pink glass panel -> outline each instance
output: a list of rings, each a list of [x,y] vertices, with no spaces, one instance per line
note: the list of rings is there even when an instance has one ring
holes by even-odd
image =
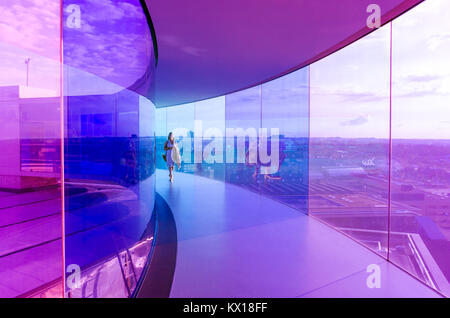
[[[383,256],[387,256],[388,230],[388,188],[389,132],[389,101],[390,27],[383,27],[364,38],[310,66],[311,74],[310,82],[311,88],[310,103],[310,165],[309,188],[309,214],[322,220],[357,240]]]
[[[390,251],[389,258],[404,269],[447,296],[450,296],[450,151],[450,110],[449,106],[450,86],[450,43],[448,39],[448,31],[450,27],[450,3],[446,1],[426,1],[393,22],[393,82],[392,147],[392,177]]]
[[[0,297],[25,297],[35,295],[34,291],[52,289],[47,295],[53,297],[62,297],[62,266],[61,142],[60,55],[60,0],[41,1],[3,0],[0,4],[0,146],[2,152],[0,159]]]

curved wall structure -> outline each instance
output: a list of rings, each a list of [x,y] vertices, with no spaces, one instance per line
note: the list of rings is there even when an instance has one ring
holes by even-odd
[[[233,183],[286,204],[323,221],[374,251],[441,293],[448,296],[450,292],[449,276],[448,193],[449,182],[447,153],[449,144],[448,123],[442,120],[447,114],[449,68],[445,60],[448,44],[442,33],[448,23],[445,14],[437,19],[437,13],[450,12],[450,6],[444,1],[427,1],[359,40],[315,63],[272,81],[224,96],[156,110],[157,126],[157,149],[161,151],[168,132],[174,133],[182,150],[181,171]],[[160,151],[157,155],[157,167],[166,168]]]
[[[279,202],[323,222],[350,237],[445,296],[450,296],[449,139],[448,110],[450,67],[447,61],[450,50],[448,38],[450,4],[445,0],[381,0],[380,25],[370,26],[368,6],[372,0],[303,1],[230,1],[226,3],[177,1],[5,0],[0,5],[0,143],[0,297],[135,297],[148,270],[158,233],[155,207],[155,168],[167,169],[161,153],[168,133],[173,131],[181,148],[181,172],[231,183]],[[149,4],[155,25],[159,51],[158,62],[154,30],[150,29],[145,3]],[[172,258],[175,263],[176,243],[170,239]],[[146,295],[157,295],[149,286]],[[170,221],[172,233],[176,231],[174,221]]]
[[[146,233],[152,214],[154,203],[154,104],[141,94],[151,95],[155,62],[155,55],[149,26],[139,0],[125,1],[114,1],[110,3],[86,1],[65,1],[66,13],[62,21],[70,21],[70,7],[73,2],[83,10],[79,27],[66,22],[63,30],[64,56],[64,102],[66,118],[65,151],[65,188],[85,186],[87,191],[84,198],[65,196],[65,268],[74,264],[82,269],[81,275],[85,278],[80,286],[66,288],[72,297],[115,297],[126,297],[131,296],[138,282],[150,252],[153,233]],[[70,277],[66,277],[67,283],[71,282]],[[74,275],[70,271],[67,276]]]
[[[150,28],[139,0],[98,2],[90,1],[46,1],[11,1],[2,2],[1,33],[1,71],[0,93],[2,132],[1,143],[5,153],[0,162],[1,195],[0,297],[128,297],[133,295],[152,249],[155,234],[154,203],[155,166],[154,161],[154,104],[147,98],[152,96],[154,84],[155,54]]]

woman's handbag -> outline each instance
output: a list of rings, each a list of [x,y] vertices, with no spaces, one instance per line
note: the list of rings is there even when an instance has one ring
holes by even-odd
[[[162,154],[162,156],[165,162],[167,162],[166,154]]]

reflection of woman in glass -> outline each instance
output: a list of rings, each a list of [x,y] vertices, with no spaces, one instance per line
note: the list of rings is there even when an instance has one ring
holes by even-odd
[[[173,180],[173,174],[172,174],[175,162],[177,165],[179,169],[180,165],[180,156],[177,144],[171,131],[168,136],[168,140],[165,142],[164,146],[166,163],[169,170],[169,176],[171,183]]]

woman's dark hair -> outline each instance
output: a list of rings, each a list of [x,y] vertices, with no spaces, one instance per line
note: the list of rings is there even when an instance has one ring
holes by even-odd
[[[172,134],[172,132],[169,132],[168,136],[168,140],[169,140]]]

